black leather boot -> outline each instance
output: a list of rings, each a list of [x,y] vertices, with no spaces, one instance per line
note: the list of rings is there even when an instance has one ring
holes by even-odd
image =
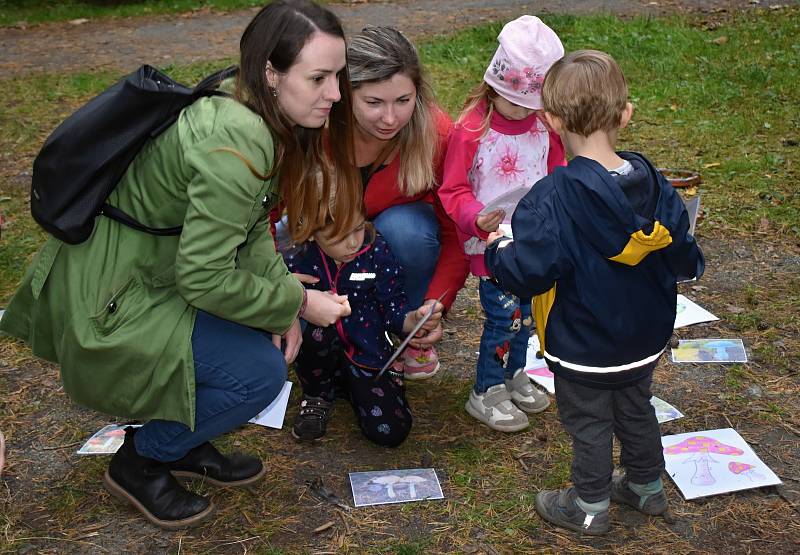
[[[169,464],[138,455],[133,441],[137,429],[128,427],[126,431],[124,443],[112,458],[104,477],[104,485],[112,495],[133,505],[151,522],[160,527],[170,529],[181,528],[195,525],[210,517],[214,511],[214,504],[204,497],[190,492],[183,488],[171,473]]]
[[[213,485],[222,487],[245,486],[256,482],[263,478],[266,471],[261,461],[255,457],[238,454],[227,456],[223,455],[209,442],[205,442],[189,451],[183,458],[168,464],[172,474],[179,477],[200,478]]]

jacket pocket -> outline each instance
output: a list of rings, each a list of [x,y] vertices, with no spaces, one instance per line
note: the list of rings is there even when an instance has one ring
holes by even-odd
[[[140,280],[135,277],[130,277],[127,282],[113,293],[102,308],[89,319],[98,334],[104,336],[110,335],[126,323],[136,319],[147,311],[148,305],[143,285]]]

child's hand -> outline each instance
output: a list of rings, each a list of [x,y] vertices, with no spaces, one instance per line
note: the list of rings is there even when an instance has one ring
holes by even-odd
[[[497,230],[500,223],[502,223],[505,218],[505,211],[501,210],[496,210],[484,215],[478,215],[476,222],[477,227],[486,232],[493,232]]]
[[[502,231],[496,231],[491,233],[490,233],[486,241],[488,245],[489,244],[496,240],[506,237]]]
[[[441,320],[443,315],[444,305],[440,302],[430,299],[425,301],[421,307],[408,313],[405,319],[403,327],[403,331],[407,333],[411,331],[414,327],[428,312],[432,304],[435,303],[431,317],[426,321],[410,343],[414,348],[422,348],[430,346],[440,340],[442,336]]]

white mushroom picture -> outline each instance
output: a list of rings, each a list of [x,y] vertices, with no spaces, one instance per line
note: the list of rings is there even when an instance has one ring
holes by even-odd
[[[692,436],[677,444],[664,448],[664,455],[677,455],[687,453],[693,454],[683,463],[694,462],[695,466],[695,471],[691,479],[692,484],[700,486],[706,486],[714,484],[716,480],[710,471],[709,462],[716,463],[709,453],[724,455],[743,455],[743,450],[736,447],[724,444],[713,438],[702,436]]]
[[[747,476],[750,481],[760,481],[766,479],[763,475],[755,471],[755,466],[750,464],[733,461],[728,464],[728,469],[734,474]]]
[[[408,484],[409,491],[409,495],[411,499],[416,499],[416,485],[428,481],[424,478],[416,475],[409,475],[401,479],[401,482]]]
[[[402,478],[398,476],[394,475],[387,475],[371,479],[371,482],[382,485],[386,487],[388,497],[392,499],[396,498],[396,494],[393,488],[393,486],[402,480]]]

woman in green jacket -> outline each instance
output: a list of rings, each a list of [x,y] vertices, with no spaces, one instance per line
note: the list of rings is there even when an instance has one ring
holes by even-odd
[[[210,500],[185,490],[173,476],[198,476],[215,485],[250,485],[264,475],[263,463],[253,456],[223,456],[208,441],[246,422],[277,397],[301,341],[299,317],[319,325],[329,325],[350,312],[345,298],[305,289],[288,271],[269,234],[268,211],[281,197],[293,223],[292,232],[300,241],[327,219],[335,221],[341,235],[354,226],[350,207],[360,205],[360,185],[353,169],[350,88],[346,72],[344,35],[340,22],[330,11],[305,0],[279,0],[258,12],[241,37],[240,71],[235,83],[225,83],[235,97],[205,97],[183,110],[177,122],[142,149],[109,199],[112,204],[152,227],[184,226],[180,237],[147,235],[100,216],[89,240],[72,246],[50,237],[38,255],[6,310],[0,330],[28,341],[36,355],[60,364],[65,391],[78,403],[122,418],[148,420],[138,431],[128,427],[124,444],[111,460],[103,481],[112,494],[133,504],[152,522],[167,529],[195,524],[209,517],[215,509]],[[322,148],[321,129],[326,124],[340,138],[327,152]],[[318,202],[330,196],[331,183],[338,183],[334,204]]]

